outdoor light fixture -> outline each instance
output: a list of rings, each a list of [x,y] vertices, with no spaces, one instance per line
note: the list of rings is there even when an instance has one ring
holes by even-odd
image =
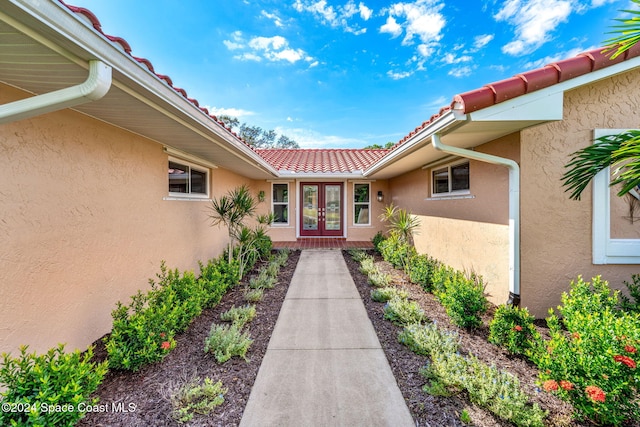
[[[383,193],[381,190],[377,192],[377,198],[378,202],[382,202],[384,199]]]

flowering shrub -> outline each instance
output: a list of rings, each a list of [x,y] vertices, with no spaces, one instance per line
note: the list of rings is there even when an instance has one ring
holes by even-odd
[[[540,336],[533,324],[534,318],[526,308],[520,308],[508,305],[502,305],[497,308],[490,326],[489,341],[506,349],[513,354],[520,354],[525,355],[529,353],[534,346],[534,343],[540,340]]]
[[[71,353],[64,353],[64,346],[62,344],[42,355],[27,353],[27,346],[20,347],[20,356],[14,358],[7,354],[3,354],[0,366],[0,388],[6,390],[0,392],[0,399],[2,406],[0,413],[0,425],[7,426],[29,425],[38,426],[72,426],[84,416],[83,405],[92,406],[98,404],[98,398],[90,398],[91,394],[97,389],[107,371],[107,362],[99,364],[92,363],[93,350],[91,346],[83,355],[78,351]],[[43,405],[48,405],[48,409],[63,408],[70,408],[66,411],[46,410]]]
[[[571,291],[562,295],[562,304],[557,310],[563,317],[561,322],[551,309],[547,321],[550,331],[550,341],[541,341],[538,350],[532,354],[532,359],[540,369],[540,379],[545,390],[554,393],[573,404],[579,418],[589,419],[598,424],[621,425],[640,418],[640,409],[637,397],[640,383],[640,373],[637,368],[638,356],[637,349],[640,344],[640,315],[617,310],[619,294],[611,292],[606,281],[596,277],[591,284],[580,279],[571,283]]]

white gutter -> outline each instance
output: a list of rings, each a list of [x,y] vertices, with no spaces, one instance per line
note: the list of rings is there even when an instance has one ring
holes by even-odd
[[[89,73],[88,77],[84,83],[52,92],[35,96],[21,100],[8,103],[0,106],[0,124],[16,121],[75,106],[100,99],[107,93],[111,86],[112,68],[101,61],[95,60],[89,61]]]
[[[510,292],[507,304],[517,306],[520,304],[520,180],[519,165],[513,160],[479,152],[446,145],[440,141],[440,137],[438,133],[434,133],[431,137],[433,147],[438,150],[446,153],[470,159],[493,164],[505,166],[509,169],[509,288]]]

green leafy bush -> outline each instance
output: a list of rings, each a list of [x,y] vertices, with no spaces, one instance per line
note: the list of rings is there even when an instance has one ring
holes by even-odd
[[[286,265],[288,259],[290,255],[290,251],[288,248],[284,248],[277,251],[272,257],[272,262],[276,262],[279,266],[280,267],[284,267],[282,266]]]
[[[359,269],[363,274],[368,275],[374,272],[378,271],[378,269],[376,265],[375,264],[373,257],[371,257],[367,255],[367,256],[360,261],[360,265]]]
[[[382,232],[378,231],[374,237],[372,239],[372,243],[375,251],[379,253],[381,252],[380,250],[380,246],[383,241],[387,239],[386,238],[383,234]]]
[[[431,285],[433,294],[440,299],[440,296],[446,294],[446,284],[452,280],[451,277],[457,273],[453,268],[438,262],[438,264],[434,266],[434,268],[431,274]]]
[[[482,324],[480,314],[486,311],[488,303],[484,294],[484,286],[480,277],[472,273],[469,278],[463,272],[456,272],[445,278],[444,287],[446,291],[436,294],[436,295],[444,306],[448,315],[456,325],[468,329],[476,328]]]
[[[351,257],[357,262],[360,263],[361,261],[369,256],[364,250],[360,249],[349,249],[348,252]]]
[[[231,322],[240,328],[241,328],[254,319],[256,315],[256,309],[255,305],[248,305],[241,307],[233,307],[226,311],[220,314],[220,320],[227,322]]]
[[[0,412],[0,425],[67,426],[73,425],[84,416],[84,408],[98,404],[98,398],[89,397],[98,387],[107,371],[107,362],[96,364],[92,362],[93,348],[91,347],[83,354],[78,351],[68,353],[64,353],[64,345],[60,344],[57,348],[50,349],[46,354],[27,353],[28,346],[21,347],[19,356],[15,358],[3,352],[0,368],[0,389],[7,388],[0,393],[0,400],[3,406]]]
[[[456,332],[448,332],[442,331],[433,323],[427,323],[425,324],[411,324],[405,327],[398,335],[398,341],[408,347],[415,353],[421,355],[430,356],[436,352],[455,353],[459,350],[460,338]]]
[[[527,308],[520,308],[508,305],[502,305],[497,308],[490,326],[489,341],[504,348],[513,354],[530,355],[531,351],[535,348],[535,343],[541,339],[533,323],[535,319],[528,311]]]
[[[600,425],[624,425],[632,420],[640,420],[640,411],[638,397],[640,374],[638,370],[640,339],[640,314],[615,310],[618,303],[618,293],[610,290],[607,282],[598,277],[592,279],[592,283],[585,282],[580,276],[577,281],[572,281],[570,293],[563,293],[558,311],[562,318],[560,321],[552,309],[547,321],[550,332],[550,340],[541,342],[538,350],[531,358],[540,370],[540,380],[545,390],[556,394],[572,403],[579,419],[588,419]]]
[[[171,395],[172,413],[172,417],[177,421],[182,423],[192,420],[195,414],[206,415],[212,412],[218,406],[225,402],[224,396],[229,389],[224,388],[221,381],[215,382],[208,377],[202,382],[200,378],[194,378],[179,388],[177,392]]]
[[[625,296],[627,295],[620,294],[620,304],[622,309],[626,311],[640,313],[640,274],[633,274],[632,277],[632,282],[630,283],[624,280],[624,285],[625,284],[629,293],[629,297]]]
[[[203,307],[213,307],[218,303],[227,291],[238,283],[239,279],[239,264],[234,260],[230,265],[224,257],[219,257],[221,258],[209,260],[206,265],[199,261],[200,273],[200,279],[201,285],[205,291],[205,299],[203,303]]]
[[[280,266],[278,262],[270,262],[264,270],[267,275],[275,279],[278,275],[280,270]]]
[[[433,289],[432,282],[433,284],[433,277],[434,272],[440,265],[439,261],[426,255],[416,255],[411,261],[408,273],[411,282],[418,284],[427,292],[431,292]]]
[[[400,326],[408,325],[414,323],[419,323],[425,320],[425,316],[424,312],[416,301],[411,301],[405,298],[393,298],[387,302],[384,307],[384,318],[391,321],[393,323]]]
[[[378,302],[386,302],[394,298],[399,298],[404,299],[408,298],[408,292],[394,287],[383,287],[372,290],[370,294],[373,301]]]
[[[275,286],[277,279],[269,274],[267,270],[261,270],[258,275],[250,278],[249,283],[249,287],[252,289],[271,289]]]
[[[390,274],[384,273],[376,269],[376,270],[368,274],[368,281],[372,286],[377,287],[385,287],[391,285],[392,278]]]
[[[242,332],[241,328],[234,324],[228,325],[223,325],[213,324],[209,334],[205,341],[204,351],[212,353],[218,363],[224,363],[234,356],[241,357],[246,360],[246,353],[253,341],[248,332]]]
[[[397,268],[405,270],[407,269],[411,259],[417,255],[415,248],[407,243],[398,233],[393,233],[380,244],[380,252],[383,258]]]

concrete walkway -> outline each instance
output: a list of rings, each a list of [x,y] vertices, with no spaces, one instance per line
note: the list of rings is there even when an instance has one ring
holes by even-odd
[[[413,420],[401,394],[357,290],[339,250],[304,250],[301,255],[246,407],[240,427],[258,426],[415,426]]]

